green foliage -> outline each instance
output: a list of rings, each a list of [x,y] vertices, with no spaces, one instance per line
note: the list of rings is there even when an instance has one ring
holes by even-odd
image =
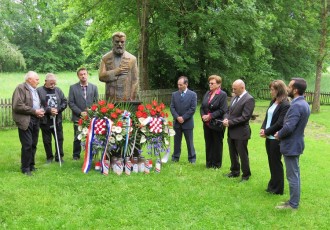
[[[4,38],[0,40],[0,51],[1,49],[0,56],[0,72],[5,71],[23,70],[27,67],[26,66],[25,60],[20,50],[16,46],[12,44],[5,38]],[[1,32],[0,35],[1,37]]]

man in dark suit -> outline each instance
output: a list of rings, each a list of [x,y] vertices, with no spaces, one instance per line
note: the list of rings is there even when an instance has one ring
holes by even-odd
[[[72,111],[72,119],[71,119],[74,123],[74,131],[73,154],[73,160],[80,160],[81,145],[81,141],[77,138],[78,134],[78,128],[77,123],[80,117],[87,116],[87,108],[91,106],[94,103],[98,101],[98,90],[96,86],[88,82],[88,73],[86,68],[81,68],[77,70],[77,75],[79,79],[79,82],[70,86],[68,103],[70,108]]]
[[[231,163],[230,173],[226,176],[231,178],[235,177],[239,177],[240,173],[240,167],[242,171],[242,178],[241,182],[247,181],[251,175],[250,166],[249,167],[248,147],[247,149],[248,141],[251,136],[251,130],[249,124],[249,120],[251,119],[255,105],[254,98],[247,92],[245,88],[245,83],[239,79],[233,82],[232,89],[235,96],[232,98],[229,109],[225,116],[226,117],[223,122],[224,126],[228,127],[228,143],[230,155]],[[242,164],[240,166],[239,157]]]
[[[304,131],[308,121],[310,113],[310,109],[308,104],[303,96],[307,87],[307,84],[305,80],[301,78],[293,78],[290,82],[288,88],[288,95],[293,99],[291,105],[284,118],[283,126],[275,135],[276,139],[280,140],[280,150],[284,157],[286,168],[286,176],[289,183],[290,197],[289,201],[285,202],[280,205],[276,206],[277,209],[297,209],[299,205],[300,197],[300,179],[299,156],[303,153],[304,147]]]
[[[187,146],[188,152],[188,161],[191,163],[195,163],[196,159],[196,155],[193,140],[193,133],[194,123],[193,116],[196,110],[197,102],[197,94],[187,88],[188,86],[188,78],[182,75],[178,80],[177,84],[178,86],[178,91],[172,93],[170,108],[171,113],[174,119],[174,129],[176,133],[174,137],[174,151],[172,157],[172,161],[177,162],[180,158],[181,151],[182,133],[184,134]]]

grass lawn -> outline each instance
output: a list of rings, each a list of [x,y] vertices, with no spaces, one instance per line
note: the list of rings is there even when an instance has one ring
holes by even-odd
[[[251,125],[253,134],[249,144],[252,177],[247,183],[240,183],[238,178],[230,179],[223,176],[229,171],[230,161],[225,137],[224,142],[223,166],[220,170],[206,169],[202,125],[197,112],[195,118],[194,138],[197,155],[197,165],[188,165],[185,144],[182,149],[182,156],[179,163],[168,163],[163,165],[161,173],[137,174],[129,176],[112,174],[105,176],[93,170],[86,174],[81,173],[82,160],[75,162],[71,160],[73,133],[72,123],[64,123],[64,141],[65,162],[60,169],[58,163],[45,164],[45,155],[40,134],[35,166],[39,168],[33,177],[27,177],[20,173],[20,146],[17,129],[0,130],[0,147],[1,151],[0,166],[0,229],[7,229],[325,229],[329,228],[330,220],[327,213],[330,213],[330,189],[328,160],[330,155],[330,124],[328,120],[330,106],[322,106],[321,113],[311,115],[306,132],[306,149],[300,159],[302,189],[300,206],[297,211],[285,210],[275,210],[274,205],[289,198],[287,181],[285,184],[285,192],[283,196],[269,194],[264,191],[269,179],[269,170],[263,139],[258,136],[261,124],[268,102],[258,102],[255,111],[259,116]]]

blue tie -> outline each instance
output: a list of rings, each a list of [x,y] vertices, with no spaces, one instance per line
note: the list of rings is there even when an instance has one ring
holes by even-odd
[[[181,94],[181,97],[184,97],[185,95],[185,93],[183,91]]]

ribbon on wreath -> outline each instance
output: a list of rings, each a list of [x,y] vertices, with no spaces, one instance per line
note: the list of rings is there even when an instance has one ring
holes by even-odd
[[[127,150],[128,146],[129,136],[131,123],[130,114],[131,116],[130,112],[129,112],[125,110],[122,115],[122,118],[127,120],[126,125],[126,136],[124,149],[123,156],[126,157]]]
[[[102,118],[104,119],[99,119],[94,117],[91,121],[89,127],[86,140],[85,151],[84,163],[82,169],[83,172],[86,173],[89,171],[92,163],[93,157],[93,142],[95,135],[105,135],[106,137],[106,141],[105,146],[102,152],[101,163],[101,172],[106,175],[108,174],[109,166],[109,165],[106,161],[106,153],[108,142],[108,138],[111,134],[111,131],[112,121],[106,117]]]

